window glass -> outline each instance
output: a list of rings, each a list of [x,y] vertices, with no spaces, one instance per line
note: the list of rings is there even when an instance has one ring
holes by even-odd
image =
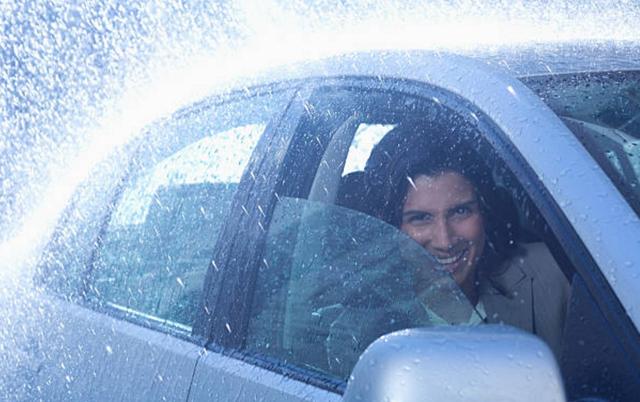
[[[140,178],[130,187],[125,190],[118,207],[115,211],[112,218],[112,224],[121,226],[137,224],[141,224],[146,221],[153,205],[162,207],[163,203],[158,198],[158,193],[166,192],[170,189],[192,187],[197,189],[198,184],[233,183],[238,183],[244,168],[258,139],[265,128],[264,124],[254,124],[234,128],[220,133],[216,133],[190,144],[160,162],[151,170]]]
[[[258,268],[256,291],[245,344],[249,352],[272,357],[344,382],[363,350],[381,335],[404,328],[440,325],[479,325],[484,322],[507,323],[538,334],[558,352],[569,284],[533,226],[525,228],[525,211],[516,207],[521,188],[483,140],[473,114],[449,110],[437,96],[421,98],[391,92],[328,89],[314,94],[291,149],[293,163],[305,163],[284,179],[278,191],[275,211],[268,229],[262,261]],[[550,272],[541,276],[530,264],[530,258],[538,258]],[[549,302],[540,308],[547,313],[534,317],[533,294],[538,303]],[[533,276],[541,284],[531,289]],[[538,322],[544,315],[548,322]]]
[[[360,124],[354,135],[354,139],[349,149],[343,173],[343,175],[358,171],[362,171],[373,147],[379,142],[381,138],[393,128],[393,125],[375,124]]]
[[[449,275],[422,247],[396,228],[370,216],[346,208],[300,199],[283,197],[277,205],[269,231],[264,261],[259,273],[260,286],[256,298],[257,308],[249,329],[249,347],[254,350],[345,379],[360,355],[368,345],[381,335],[403,328],[431,325],[434,318],[443,323],[473,323],[481,320]],[[424,297],[420,301],[415,297],[417,277],[432,284],[428,289],[421,289]]]
[[[189,330],[193,324],[201,297],[205,274],[210,264],[217,238],[246,165],[270,118],[283,106],[284,98],[269,96],[197,111],[157,128],[131,165],[131,173],[110,216],[94,260],[93,281],[90,291],[91,297],[103,305],[149,321],[160,322],[178,329]]]
[[[88,262],[95,246],[95,239],[108,212],[110,203],[126,170],[126,162],[131,156],[131,149],[119,150],[94,166],[84,182],[79,185],[61,217],[49,243],[39,263],[39,277],[48,288],[63,297],[74,300],[83,299],[86,282],[85,277]]]
[[[524,83],[531,87],[565,122],[612,180],[638,214],[640,214],[640,170],[637,165],[640,160],[640,72],[626,71],[623,72],[587,73],[547,77],[523,78]]]

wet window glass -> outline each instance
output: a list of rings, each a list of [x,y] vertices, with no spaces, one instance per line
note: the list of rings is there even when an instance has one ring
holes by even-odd
[[[87,266],[95,246],[95,239],[108,212],[110,203],[118,187],[119,182],[126,168],[127,156],[131,157],[131,150],[119,150],[93,167],[87,179],[79,185],[62,216],[40,263],[39,268],[43,282],[52,290],[56,292],[61,296],[72,299],[83,299],[85,290]]]
[[[368,345],[381,335],[403,328],[431,325],[436,316],[443,323],[481,322],[480,318],[446,271],[418,244],[392,226],[365,214],[342,207],[300,199],[283,197],[277,206],[268,235],[269,239],[264,257],[266,262],[260,273],[261,284],[257,298],[261,305],[249,328],[250,347],[267,354],[276,355],[293,363],[346,378],[360,355]],[[423,299],[416,298],[416,280],[420,277],[431,284],[428,289],[422,289]]]
[[[328,89],[312,97],[291,146],[288,172],[278,189],[276,207],[267,230],[266,243],[257,275],[256,288],[245,346],[252,353],[277,359],[339,381],[346,380],[363,350],[378,337],[403,328],[443,325],[480,325],[485,322],[511,324],[542,336],[556,352],[559,347],[569,283],[533,227],[520,229],[523,218],[513,177],[499,163],[482,137],[474,114],[449,110],[437,95],[423,98],[389,92]],[[532,258],[551,272],[541,274]],[[534,314],[534,293],[539,312]]]
[[[195,112],[156,129],[130,167],[131,175],[127,181],[111,214],[109,222],[101,237],[101,244],[94,261],[92,286],[89,291],[90,296],[102,304],[128,314],[173,326],[188,331],[193,323],[200,300],[206,271],[210,263],[217,238],[246,165],[270,118],[283,106],[284,98],[270,96],[247,102],[241,102]]]
[[[537,77],[524,79],[525,84],[529,85],[563,120],[567,126],[579,139],[601,167],[609,176],[637,213],[640,213],[640,72],[626,71],[624,72],[587,73],[547,77]]]

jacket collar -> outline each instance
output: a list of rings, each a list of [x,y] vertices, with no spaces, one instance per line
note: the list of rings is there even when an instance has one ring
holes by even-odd
[[[479,278],[479,296],[487,312],[487,321],[491,323],[504,323],[515,326],[528,331],[532,331],[534,318],[532,289],[533,285],[533,279],[524,268],[525,261],[524,254],[520,254],[507,261],[499,272],[491,275],[484,275]]]
[[[479,279],[479,293],[482,297],[483,294],[499,294],[510,299],[515,298],[514,294],[518,289],[529,277],[523,268],[524,260],[523,256],[518,255],[506,262],[498,273],[493,273],[489,275],[481,275]]]

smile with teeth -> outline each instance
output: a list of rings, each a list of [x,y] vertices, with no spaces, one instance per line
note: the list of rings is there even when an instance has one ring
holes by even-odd
[[[449,257],[441,257],[435,256],[435,257],[439,264],[443,265],[444,266],[450,266],[458,262],[464,258],[466,257],[468,249],[463,249],[458,253]]]

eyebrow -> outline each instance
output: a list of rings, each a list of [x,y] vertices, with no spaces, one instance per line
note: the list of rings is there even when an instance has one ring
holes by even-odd
[[[478,204],[478,200],[474,199],[471,200],[462,202],[455,205],[450,208],[449,210],[458,208],[463,207],[469,207],[475,204]]]
[[[469,207],[475,204],[479,204],[479,201],[476,199],[472,199],[470,200],[461,202],[454,205],[447,209],[447,212],[457,208],[464,207]],[[415,214],[422,214],[427,213],[432,214],[432,212],[431,211],[419,210],[409,210],[407,211],[403,211],[402,215],[403,217]]]

